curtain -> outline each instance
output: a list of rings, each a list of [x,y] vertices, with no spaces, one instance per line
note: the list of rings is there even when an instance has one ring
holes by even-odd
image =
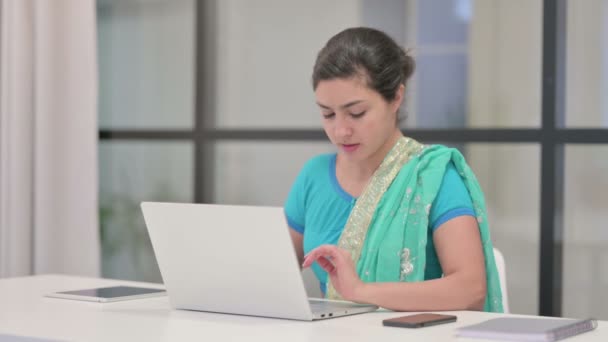
[[[100,271],[100,248],[98,226],[97,183],[97,98],[96,9],[94,0],[0,0],[0,277],[7,277],[46,273],[56,273],[98,276]]]

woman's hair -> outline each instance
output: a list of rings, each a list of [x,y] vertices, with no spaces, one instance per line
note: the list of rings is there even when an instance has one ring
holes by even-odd
[[[338,78],[349,78],[357,76],[361,77],[365,80],[368,87],[378,92],[388,102],[394,100],[400,85],[404,85],[413,72],[415,67],[414,61],[393,39],[383,32],[375,29],[363,27],[347,29],[333,36],[319,52],[314,66],[312,77],[313,87],[315,91],[320,81]]]

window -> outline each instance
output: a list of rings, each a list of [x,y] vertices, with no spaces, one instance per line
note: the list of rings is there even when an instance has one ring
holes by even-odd
[[[592,313],[598,318],[608,318],[607,306],[591,303],[602,294],[586,287],[590,282],[570,279],[569,274],[582,279],[592,270],[584,268],[585,258],[569,258],[581,248],[581,236],[593,235],[599,249],[608,247],[608,241],[597,229],[604,221],[586,213],[602,202],[606,189],[600,176],[605,167],[596,164],[608,143],[608,103],[605,95],[608,82],[608,0],[583,2],[559,0],[487,1],[455,0],[387,0],[380,7],[375,0],[310,1],[287,4],[280,0],[138,1],[98,0],[101,74],[100,126],[101,152],[101,202],[117,189],[126,193],[131,202],[149,198],[185,201],[281,205],[295,175],[307,157],[333,150],[320,126],[309,78],[316,53],[328,38],[345,27],[364,25],[383,29],[414,53],[418,66],[407,93],[405,134],[426,143],[440,142],[461,148],[481,181],[487,198],[494,242],[505,254],[512,312],[548,315]],[[160,280],[154,272],[138,273],[117,265],[104,267],[104,275]],[[114,216],[109,222],[126,222],[140,214],[114,207]],[[582,289],[591,291],[587,302],[571,308],[570,304]],[[583,233],[575,227],[581,216],[589,219]],[[605,287],[608,274],[599,272],[596,281]],[[149,256],[149,246],[144,243],[140,255]],[[605,254],[588,256],[601,264]],[[134,248],[125,244],[118,255]],[[116,227],[128,227],[127,223],[111,223]],[[171,191],[145,192],[157,188]],[[104,245],[104,254],[113,249]],[[146,269],[155,268],[152,260]]]

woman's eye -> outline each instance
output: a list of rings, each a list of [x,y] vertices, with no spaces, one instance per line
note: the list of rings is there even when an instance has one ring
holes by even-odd
[[[335,113],[326,113],[328,114],[323,114],[323,117],[326,119],[330,119],[334,117],[335,115]]]
[[[364,111],[357,113],[351,113],[350,115],[354,118],[359,118],[363,116],[366,112]]]

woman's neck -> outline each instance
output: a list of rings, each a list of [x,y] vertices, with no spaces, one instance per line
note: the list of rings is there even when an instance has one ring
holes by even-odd
[[[344,158],[339,158],[340,173],[346,176],[353,181],[358,182],[367,182],[379,166],[395,144],[403,135],[399,129],[397,129],[373,155],[364,160],[356,162],[350,162]]]

